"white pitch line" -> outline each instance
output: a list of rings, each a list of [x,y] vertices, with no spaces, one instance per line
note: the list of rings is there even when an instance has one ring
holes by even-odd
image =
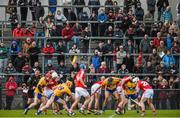
[[[110,116],[107,118],[112,118],[117,114],[114,114]]]

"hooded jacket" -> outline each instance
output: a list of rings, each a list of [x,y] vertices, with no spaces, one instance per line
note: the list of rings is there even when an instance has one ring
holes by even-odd
[[[12,54],[18,54],[19,51],[20,53],[20,48],[16,41],[12,41],[12,42],[9,49],[9,53]],[[14,43],[15,46],[13,46]]]
[[[9,77],[8,81],[7,81],[5,86],[7,91],[6,90],[6,95],[9,96],[14,96],[15,94],[15,92],[17,88],[17,83],[16,83],[14,78],[13,77]],[[9,82],[12,80],[13,80],[13,82]]]

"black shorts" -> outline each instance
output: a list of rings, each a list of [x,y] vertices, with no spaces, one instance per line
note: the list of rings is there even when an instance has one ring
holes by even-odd
[[[28,95],[28,98],[34,98],[34,90],[28,90],[28,94],[27,92]]]

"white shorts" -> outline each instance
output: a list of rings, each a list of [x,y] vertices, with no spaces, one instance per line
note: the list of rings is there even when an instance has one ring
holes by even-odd
[[[149,89],[145,91],[144,92],[142,96],[144,98],[148,98],[153,99],[154,92],[153,89]]]
[[[116,91],[119,93],[117,94],[122,94],[122,86],[118,86],[116,89]]]
[[[99,94],[101,94],[101,89],[100,89],[97,91],[95,90],[97,90],[100,86],[100,84],[94,84],[91,88],[91,94],[93,94],[95,92]]]
[[[53,90],[49,89],[45,89],[47,90],[44,90],[44,95],[48,98],[50,98],[53,93]]]
[[[75,90],[75,98],[83,96],[84,97],[90,96],[89,95],[89,94],[87,90],[83,88],[79,87],[76,87]]]

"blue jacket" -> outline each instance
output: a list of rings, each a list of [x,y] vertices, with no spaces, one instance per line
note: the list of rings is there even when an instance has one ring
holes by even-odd
[[[94,65],[95,70],[98,70],[100,66],[101,62],[100,61],[100,57],[95,55],[95,57],[94,55],[91,59],[91,63]]]
[[[165,55],[162,60],[166,68],[169,68],[171,64],[175,65],[176,62],[174,57],[171,55]]]
[[[108,16],[104,13],[102,13],[98,15],[98,21],[101,22],[106,22],[108,20]]]
[[[57,5],[57,0],[49,0],[49,5]],[[50,12],[53,14],[56,12],[56,7],[49,7]]]
[[[12,54],[18,54],[20,52],[20,48],[16,41],[12,41],[12,42],[9,49],[9,53]],[[13,47],[13,45],[14,45],[14,46]]]
[[[173,21],[173,19],[172,12],[170,11],[165,10],[163,13],[163,21],[171,21],[169,22]]]
[[[172,37],[167,37],[165,40],[166,46],[169,51],[173,46],[173,41]]]

